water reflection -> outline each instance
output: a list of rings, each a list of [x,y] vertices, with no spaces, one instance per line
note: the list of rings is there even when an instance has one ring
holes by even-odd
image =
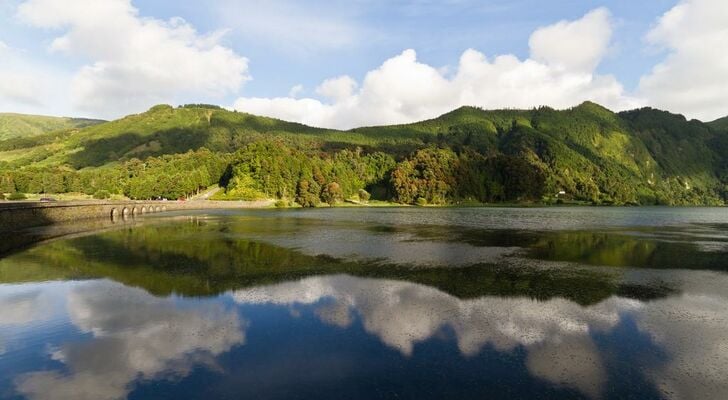
[[[456,243],[460,246],[472,246],[467,252],[476,254],[484,249],[501,249],[500,253],[491,251],[493,261],[505,262],[499,256],[520,256],[541,261],[562,261],[588,265],[670,269],[703,269],[728,270],[728,224],[703,224],[678,227],[643,227],[630,229],[546,231],[524,231],[498,228],[478,229],[447,226],[422,226],[372,227],[373,232],[385,232],[394,236],[410,236],[404,242],[418,242],[422,244],[437,242]],[[479,254],[480,259],[485,259]]]
[[[722,222],[664,226],[540,231],[458,223],[437,226],[435,220],[461,221],[470,213],[434,211],[411,224],[412,216],[389,210],[382,214],[357,211],[346,221],[337,213],[217,213],[146,220],[100,232],[54,240],[0,259],[0,398],[68,399],[163,398],[480,398],[486,393],[493,398],[725,398],[728,390],[728,283],[725,226]]]
[[[50,305],[52,301],[40,289],[32,288],[2,288],[5,290],[0,290],[0,317],[0,333],[3,328],[25,326],[49,318],[52,313]],[[0,358],[7,352],[10,338],[5,334],[0,334]]]
[[[686,293],[680,296],[656,301],[637,317],[639,328],[649,333],[657,345],[667,350],[670,357],[668,362],[647,371],[652,379],[669,398],[717,399],[725,397],[728,392],[728,336],[726,332],[728,325],[728,286],[724,286],[723,295],[708,295],[701,293]]]
[[[723,372],[728,366],[728,306],[728,279],[721,274],[707,273],[699,277],[683,276],[688,288],[712,280],[713,291],[688,291],[676,296],[646,302],[615,296],[586,307],[560,297],[544,301],[527,298],[490,296],[462,299],[426,285],[398,280],[326,275],[238,290],[205,301],[155,297],[143,290],[104,280],[64,284],[16,285],[2,288],[15,294],[0,297],[2,309],[18,305],[29,314],[4,315],[0,325],[0,337],[9,336],[6,355],[0,355],[0,368],[10,373],[0,380],[1,398],[11,393],[33,399],[89,399],[197,397],[205,393],[213,397],[285,398],[306,387],[319,398],[377,398],[415,394],[435,399],[454,392],[461,398],[477,398],[487,389],[498,398],[514,390],[510,398],[523,398],[539,392],[544,398],[622,398],[627,395],[642,398],[721,398],[728,390],[728,378]],[[63,313],[56,310],[52,318],[65,320],[64,324],[36,324],[50,315],[31,312],[44,297],[62,304]],[[36,348],[15,345],[24,338],[7,332],[32,327],[43,346]],[[365,376],[384,393],[365,391],[354,382]],[[411,388],[422,377],[440,382],[435,387]]]
[[[298,281],[234,292],[233,296],[239,304],[271,304],[292,307],[312,307],[317,318],[323,323],[341,328],[348,328],[359,318],[367,332],[406,356],[411,356],[417,345],[440,337],[443,332],[453,332],[457,347],[464,357],[474,357],[486,347],[502,352],[526,351],[525,367],[532,376],[549,381],[556,385],[571,387],[592,398],[602,398],[608,379],[622,379],[630,372],[623,363],[630,361],[641,363],[635,367],[646,370],[646,379],[659,390],[660,395],[670,398],[719,398],[728,392],[728,377],[724,372],[728,366],[728,337],[724,334],[728,326],[728,297],[715,295],[691,294],[646,303],[618,297],[612,297],[592,306],[584,307],[563,299],[543,301],[520,298],[485,297],[469,300],[462,300],[427,286],[398,281],[359,278],[343,275],[309,278]],[[629,361],[629,354],[614,354],[604,338],[615,334],[619,326],[633,322],[648,338],[651,345],[636,350],[638,357]],[[719,280],[728,294],[728,280],[723,276],[712,276]],[[634,338],[626,337],[622,340],[637,342]]]
[[[411,221],[407,223],[383,222],[377,219],[377,224],[357,221],[343,221],[340,217],[327,219],[266,217],[252,216],[232,223],[224,218],[220,220],[229,227],[228,235],[233,239],[245,238],[264,241],[275,245],[294,249],[311,256],[325,256],[386,264],[425,266],[458,266],[488,263],[508,263],[513,257],[544,261],[561,261],[587,265],[669,269],[699,269],[728,270],[728,223],[692,223],[670,226],[597,227],[590,229],[557,230],[544,225],[535,229],[514,229],[509,225],[486,224],[482,227],[456,224],[424,224]]]
[[[537,299],[564,297],[582,304],[593,304],[615,294],[638,299],[658,298],[676,290],[668,280],[648,274],[626,277],[623,271],[572,266],[535,264],[524,258],[510,257],[482,258],[483,254],[499,254],[498,247],[480,247],[465,243],[452,247],[433,237],[432,230],[420,232],[430,238],[400,240],[384,232],[365,237],[366,229],[357,235],[345,234],[334,227],[326,227],[331,238],[315,248],[316,224],[304,223],[295,230],[291,221],[266,222],[259,219],[186,219],[117,230],[52,242],[0,260],[0,282],[14,283],[56,279],[109,278],[128,285],[142,288],[156,295],[212,296],[230,290],[321,274],[344,273],[353,275],[400,279],[427,284],[461,298],[489,295],[526,296]],[[411,261],[416,257],[428,259],[439,250],[443,261],[435,264],[395,263],[404,259]],[[369,258],[352,255],[342,241],[366,247]],[[515,242],[505,236],[508,253]],[[446,259],[452,259],[454,264],[446,264]],[[465,265],[456,262],[470,259]],[[300,246],[305,241],[309,247]]]
[[[320,219],[290,217],[285,213],[253,213],[233,215],[218,212],[211,215],[158,220],[144,220],[135,225],[119,226],[107,235],[92,234],[71,244],[94,257],[111,258],[106,254],[94,254],[94,249],[100,246],[114,246],[112,254],[116,263],[160,263],[179,265],[178,269],[202,261],[215,262],[215,258],[234,259],[235,263],[246,263],[246,258],[234,257],[235,252],[270,252],[275,254],[259,255],[251,267],[260,267],[268,258],[273,269],[298,261],[284,260],[285,254],[275,249],[282,248],[295,257],[304,257],[316,264],[327,263],[332,260],[372,264],[426,267],[448,267],[490,264],[513,264],[515,260],[521,264],[530,260],[541,261],[568,262],[583,265],[669,269],[699,269],[728,270],[728,224],[720,223],[654,227],[600,228],[589,230],[523,230],[500,226],[473,227],[456,225],[390,224],[371,224],[354,220]],[[31,233],[39,235],[38,229],[47,230],[53,235],[60,235],[64,230],[58,227],[36,228]],[[259,249],[253,250],[237,248],[251,243]],[[74,232],[82,229],[76,223]]]
[[[341,327],[349,327],[353,322],[352,312],[360,318],[366,331],[376,336],[385,344],[407,356],[411,355],[416,344],[427,341],[444,331],[451,330],[454,334],[458,349],[464,357],[477,355],[486,344],[501,352],[513,351],[517,346],[528,349],[526,366],[533,375],[561,384],[573,387],[589,395],[598,395],[605,381],[606,375],[596,347],[588,335],[590,331],[611,329],[619,320],[618,312],[639,308],[640,304],[630,300],[613,298],[587,309],[561,298],[542,302],[529,299],[512,299],[488,297],[464,301],[429,287],[406,282],[358,278],[340,275],[328,277],[307,278],[301,281],[237,292],[233,294],[237,302],[246,304],[311,305],[315,308],[315,314],[322,322]]]
[[[35,321],[40,320],[49,315],[51,311],[49,301],[40,289],[29,289],[31,290],[13,291],[3,291],[0,295],[0,303],[3,311],[0,315],[0,326],[6,325],[24,325]]]
[[[157,298],[141,290],[106,281],[97,281],[90,284],[77,285],[69,291],[65,300],[70,325],[86,336],[85,340],[59,343],[49,349],[48,357],[63,366],[57,370],[23,373],[15,378],[18,392],[32,399],[111,399],[124,398],[130,389],[129,384],[135,380],[174,379],[187,375],[195,365],[202,364],[215,369],[215,357],[244,342],[244,321],[235,313],[217,304],[197,304],[193,307],[181,307],[172,300]]]

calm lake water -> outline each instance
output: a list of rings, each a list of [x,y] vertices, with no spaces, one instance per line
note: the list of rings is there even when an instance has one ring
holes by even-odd
[[[47,241],[0,258],[0,399],[137,399],[226,398],[283,399],[466,398],[623,399],[728,399],[728,208],[558,208],[536,209],[478,208],[452,209],[387,208],[383,209],[258,210],[172,213],[110,223],[98,230]]]

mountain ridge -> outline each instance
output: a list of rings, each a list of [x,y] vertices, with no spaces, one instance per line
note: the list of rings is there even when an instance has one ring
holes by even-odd
[[[181,106],[157,105],[145,112],[86,127],[42,134],[31,137],[0,140],[0,169],[6,177],[33,171],[62,170],[75,175],[97,170],[124,170],[138,161],[152,160],[156,163],[173,163],[189,152],[208,152],[215,155],[228,173],[244,181],[246,196],[294,197],[300,182],[311,183],[316,168],[324,170],[316,183],[322,192],[327,183],[342,183],[347,168],[370,168],[355,164],[375,155],[386,170],[373,173],[380,181],[342,184],[345,196],[353,196],[358,189],[376,190],[381,197],[407,203],[422,198],[427,202],[442,203],[471,199],[479,201],[548,201],[549,193],[565,192],[568,199],[601,204],[722,204],[725,200],[728,165],[728,134],[708,124],[649,107],[616,113],[596,103],[586,102],[572,108],[559,110],[544,106],[527,110],[510,109],[490,110],[464,106],[432,119],[406,124],[354,128],[346,131],[321,128],[199,104]],[[266,182],[265,173],[270,173],[270,163],[278,163],[277,170],[288,168],[289,159],[276,156],[269,142],[274,142],[300,164],[279,180],[291,182],[274,187]],[[345,166],[331,166],[347,152],[355,152],[358,158]],[[532,178],[533,182],[517,182],[518,174]],[[270,157],[265,167],[253,159]],[[109,188],[129,195],[128,187]],[[209,183],[220,181],[223,176],[212,176]],[[395,180],[403,178],[407,185],[397,186]],[[403,189],[417,187],[405,196]],[[434,183],[428,180],[437,175],[440,180]],[[254,147],[261,155],[249,154]],[[432,183],[431,189],[418,190]]]

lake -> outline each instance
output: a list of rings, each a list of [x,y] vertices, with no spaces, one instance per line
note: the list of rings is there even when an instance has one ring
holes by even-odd
[[[602,399],[728,399],[728,208],[553,208],[346,208],[303,210],[224,210],[144,216],[45,241],[0,258],[0,399],[117,399],[244,398],[267,399],[483,398]]]

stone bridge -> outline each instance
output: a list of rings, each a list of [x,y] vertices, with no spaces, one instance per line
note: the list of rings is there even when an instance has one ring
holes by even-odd
[[[137,216],[141,214],[160,212],[165,212],[169,209],[166,204],[160,205],[141,203],[143,204],[121,204],[117,206],[112,206],[109,215],[112,220],[120,217],[122,218],[126,218],[130,216]]]
[[[162,213],[170,211],[231,208],[261,208],[271,206],[273,201],[264,200],[247,202],[243,201],[85,201],[51,202],[0,202],[0,232],[11,232],[31,227],[96,218],[107,218],[112,220],[133,218],[148,214]]]

